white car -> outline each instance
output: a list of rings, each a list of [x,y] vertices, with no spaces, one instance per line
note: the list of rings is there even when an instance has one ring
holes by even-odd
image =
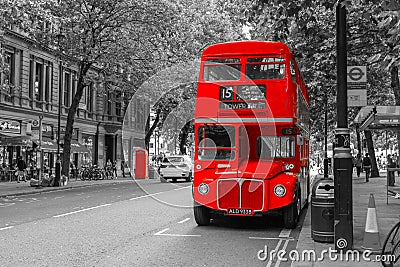
[[[159,167],[158,170],[160,177],[160,181],[164,182],[168,179],[172,179],[173,183],[178,179],[184,178],[187,181],[192,181],[193,177],[193,163],[190,157],[186,155],[172,155],[164,158]]]

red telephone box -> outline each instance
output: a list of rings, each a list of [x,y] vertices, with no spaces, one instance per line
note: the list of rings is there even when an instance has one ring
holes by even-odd
[[[137,151],[136,149],[135,170],[135,178],[139,179],[143,179],[148,178],[148,154],[147,150],[143,149],[138,149]]]

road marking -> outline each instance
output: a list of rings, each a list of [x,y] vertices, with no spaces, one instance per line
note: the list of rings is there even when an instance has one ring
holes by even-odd
[[[160,235],[169,230],[169,228],[167,228],[165,229],[160,231],[154,234],[155,235]]]
[[[289,240],[286,240],[284,244],[282,249],[280,249],[286,252],[286,249],[289,242]],[[275,265],[275,267],[278,267],[280,265],[281,261],[281,260],[279,257]]]
[[[291,229],[282,229],[279,235],[279,237],[285,238],[289,238],[290,237]]]
[[[177,223],[181,224],[185,222],[190,220],[190,218],[187,218],[183,220]]]
[[[292,237],[286,237],[288,238],[282,237],[249,237],[249,239],[260,240],[287,240],[291,241],[296,240]]]
[[[280,245],[281,245],[282,241],[282,239],[280,239],[277,245],[274,250],[275,251],[277,252]],[[266,267],[270,267],[272,265],[273,259],[274,258],[269,258],[268,265],[267,263]]]
[[[181,234],[172,234],[164,233],[170,229],[168,228],[166,228],[154,234],[156,236],[164,236],[181,237],[201,237],[201,235],[197,235]]]
[[[57,199],[64,198],[64,196],[57,196],[59,197],[55,197],[54,200]]]
[[[143,198],[152,196],[157,195],[165,192],[157,192],[159,193],[155,193],[141,196],[132,198],[128,200],[134,200]]]
[[[0,231],[10,229],[14,227],[15,226],[10,226],[6,227],[0,228]]]
[[[61,217],[73,214],[82,212],[95,209],[102,207],[109,206],[112,204],[105,204],[103,205],[93,207],[80,210],[67,213],[53,216],[55,218]]]
[[[286,240],[291,241],[295,239],[292,237],[290,237],[291,231],[291,229],[282,229],[278,237],[249,237],[249,239],[268,240]]]
[[[7,207],[17,204],[15,203],[0,203],[0,208]]]
[[[182,187],[174,189],[175,190],[181,190],[192,186],[185,186],[187,187]]]

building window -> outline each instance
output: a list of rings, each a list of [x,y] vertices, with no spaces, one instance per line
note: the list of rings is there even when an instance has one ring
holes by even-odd
[[[45,90],[45,102],[50,103],[52,99],[52,65],[49,65],[45,67],[46,71]]]
[[[42,103],[41,102],[43,99],[43,64],[36,62],[35,65],[35,69],[34,88],[34,99],[36,102],[36,107],[41,108]]]
[[[64,74],[64,97],[63,95],[64,105],[65,107],[69,107],[70,105],[70,101],[71,83],[71,74],[67,72],[65,73]]]
[[[121,119],[122,113],[122,92],[120,91],[116,91],[115,94],[115,115],[117,116],[117,120],[122,122],[122,117]]]
[[[53,70],[53,66],[51,62],[43,60],[44,59],[37,58],[33,55],[30,56],[29,75],[29,98],[33,101],[30,103],[35,102],[35,107],[41,109],[45,106],[42,105],[43,102],[50,103],[52,100],[52,93],[53,85],[52,87]]]
[[[15,83],[14,81],[15,77],[15,57],[14,53],[7,51],[4,54],[4,68],[3,72],[0,73],[2,90],[5,94],[5,101],[9,102],[13,99],[11,97],[13,94],[13,90]]]
[[[107,113],[109,116],[113,115],[112,112],[112,92],[107,92]]]
[[[87,95],[86,100],[86,107],[88,112],[93,112],[93,83],[91,83],[86,87],[87,92],[86,97]]]

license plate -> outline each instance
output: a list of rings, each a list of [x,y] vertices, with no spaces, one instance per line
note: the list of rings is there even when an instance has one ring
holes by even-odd
[[[252,209],[241,209],[235,208],[232,208],[228,209],[228,215],[252,215],[253,213]]]

